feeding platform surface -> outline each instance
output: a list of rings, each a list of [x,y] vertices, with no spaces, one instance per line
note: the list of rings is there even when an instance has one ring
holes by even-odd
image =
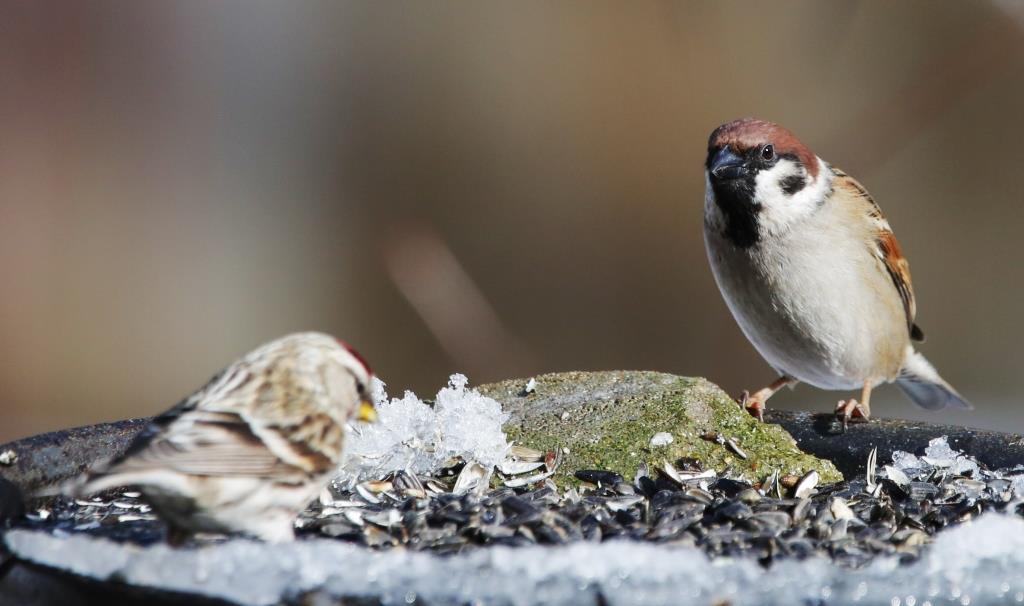
[[[854,425],[842,434],[827,415],[773,413],[767,419],[779,426],[756,428],[714,406],[735,406],[710,383],[656,373],[570,373],[545,377],[486,386],[466,397],[485,395],[500,401],[507,434],[522,440],[491,472],[482,475],[460,459],[335,483],[298,521],[299,541],[277,546],[239,538],[202,537],[180,549],[166,546],[163,525],[131,488],[77,501],[62,497],[29,502],[28,514],[3,535],[6,563],[0,565],[0,604],[83,603],[97,599],[153,604],[206,601],[251,604],[295,603],[556,604],[734,604],[853,603],[952,604],[1024,601],[1023,471],[1020,436],[886,420]],[[28,492],[76,474],[89,463],[120,451],[143,423],[132,421],[41,436],[0,448],[17,454],[0,472]],[[749,432],[794,443],[781,429],[788,429],[804,454],[762,458]],[[635,448],[607,431],[631,415],[643,429],[633,431]],[[586,415],[587,428],[576,435],[541,434],[545,427],[563,428]],[[475,443],[453,432],[449,439],[473,449],[494,440]],[[716,452],[702,462],[682,448],[698,448]],[[648,403],[669,401],[679,409],[646,411]],[[622,452],[609,454],[606,445],[615,443]],[[447,393],[448,406],[463,401]]]

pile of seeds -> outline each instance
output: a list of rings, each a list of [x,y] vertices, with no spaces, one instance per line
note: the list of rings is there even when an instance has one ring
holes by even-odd
[[[667,465],[653,473],[642,467],[630,481],[611,471],[577,471],[580,486],[561,491],[549,479],[520,489],[504,486],[482,492],[450,492],[444,478],[419,478],[400,472],[377,482],[364,483],[351,490],[327,495],[300,522],[304,531],[380,548],[395,547],[450,553],[491,545],[563,544],[568,542],[625,539],[694,546],[713,556],[753,557],[766,564],[780,558],[822,555],[844,565],[860,566],[878,555],[899,555],[912,560],[935,533],[989,510],[1023,512],[1012,488],[1014,475],[1024,477],[1024,470],[999,473],[978,469],[963,474],[925,463],[913,470],[887,467],[876,474],[872,459],[872,474],[847,482],[817,487],[815,472],[803,478],[772,477],[757,486],[700,469],[693,461]]]
[[[152,511],[150,506],[142,500],[139,492],[128,490],[113,490],[88,499],[77,499],[61,496],[46,499],[29,505],[35,505],[18,525],[22,527],[48,530],[55,533],[90,533],[113,539],[146,544],[163,540],[166,528]]]
[[[399,472],[348,488],[333,486],[298,520],[299,535],[329,537],[378,549],[403,548],[448,554],[495,545],[517,546],[622,539],[698,547],[709,555],[755,558],[766,565],[781,558],[827,557],[840,564],[857,567],[882,554],[914,560],[935,533],[991,510],[1024,514],[1024,501],[1018,497],[1024,484],[1024,468],[989,472],[964,456],[953,462],[906,456],[902,465],[877,467],[873,456],[867,463],[868,475],[845,482],[820,487],[813,472],[802,478],[772,476],[759,486],[701,469],[694,461],[676,461],[653,471],[642,466],[630,480],[610,471],[577,470],[578,486],[557,488],[548,476],[558,464],[557,455],[520,450],[519,464],[505,467],[521,475],[490,478],[487,471],[457,462],[436,476],[426,477]],[[134,491],[91,500],[58,499],[29,516],[28,525],[99,534],[121,540],[147,542],[161,539],[163,528]]]

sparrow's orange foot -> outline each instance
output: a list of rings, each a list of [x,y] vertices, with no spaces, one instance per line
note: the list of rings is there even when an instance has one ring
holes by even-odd
[[[865,421],[869,420],[870,416],[869,409],[861,404],[856,399],[842,400],[837,404],[835,412],[837,418],[841,420],[844,432],[847,429],[849,421],[853,418],[859,418]]]
[[[763,412],[765,408],[765,403],[760,391],[754,394],[750,394],[747,390],[744,390],[741,395],[738,401],[740,406],[760,421],[763,421]]]

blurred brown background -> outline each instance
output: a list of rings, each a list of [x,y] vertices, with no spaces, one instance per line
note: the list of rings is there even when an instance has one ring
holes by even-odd
[[[938,416],[915,410],[891,386],[878,393],[875,412],[1024,431],[1024,409],[1016,393],[1021,366],[1024,199],[1024,4],[1017,2],[614,2],[505,3],[181,2],[30,3],[4,0],[0,13],[0,441],[65,426],[155,413],[171,405],[233,358],[268,339],[296,330],[320,329],[346,337],[363,351],[396,394],[408,387],[431,395],[453,370],[466,372],[474,383],[564,369],[639,368],[708,376],[732,392],[766,383],[772,373],[741,336],[712,282],[702,245],[703,158],[708,132],[725,120],[753,114],[788,125],[820,155],[863,180],[885,209],[911,260],[928,357],[978,406],[974,413]],[[803,387],[773,399],[773,405],[827,411],[841,395]]]

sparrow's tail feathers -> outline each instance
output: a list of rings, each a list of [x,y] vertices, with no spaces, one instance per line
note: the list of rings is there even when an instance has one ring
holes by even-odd
[[[90,470],[66,481],[60,486],[60,490],[63,494],[77,498],[83,498],[87,496],[114,488],[131,484],[136,479],[131,471],[125,472],[119,469],[117,465],[108,460],[93,465]]]
[[[96,493],[102,492],[116,487],[123,486],[129,483],[118,474],[98,474],[96,475],[82,476],[71,481],[64,488],[65,493],[75,497],[84,497]]]
[[[64,495],[76,498],[81,498],[119,486],[124,484],[110,481],[112,477],[103,473],[91,472],[87,471],[74,477],[52,484],[40,487],[31,493],[31,498],[46,498],[60,495]]]
[[[938,410],[948,407],[970,410],[974,408],[952,386],[943,379],[925,357],[918,352],[911,350],[908,354],[896,382],[903,392],[919,407],[930,410]]]

